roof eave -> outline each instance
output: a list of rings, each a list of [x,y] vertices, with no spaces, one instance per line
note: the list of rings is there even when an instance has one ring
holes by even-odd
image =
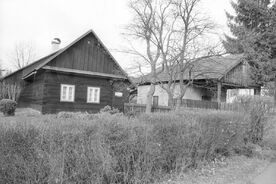
[[[47,70],[59,72],[75,74],[81,75],[96,76],[106,78],[110,78],[123,80],[127,80],[128,79],[124,76],[112,74],[108,74],[104,73],[95,72],[80,70],[65,68],[55,67],[49,66],[46,66],[42,67],[42,69]]]

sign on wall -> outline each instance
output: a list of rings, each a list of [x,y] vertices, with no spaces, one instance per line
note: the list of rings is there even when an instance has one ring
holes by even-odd
[[[122,97],[123,95],[123,93],[121,92],[115,92],[115,96],[118,97]]]

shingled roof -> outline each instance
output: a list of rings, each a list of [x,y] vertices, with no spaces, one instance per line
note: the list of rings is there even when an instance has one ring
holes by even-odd
[[[218,80],[222,79],[225,75],[235,67],[242,62],[242,55],[229,55],[225,56],[216,56],[203,59],[189,64],[190,66],[190,70],[186,70],[184,74],[184,80],[189,80],[191,74],[191,78],[195,80],[208,79],[214,79]],[[143,84],[150,83],[152,78],[152,74],[149,74],[142,77],[138,78],[135,79],[136,84]],[[164,82],[168,81],[170,77],[167,72],[163,72],[158,75],[158,80],[162,82]],[[176,73],[174,80],[179,80],[179,75],[178,77]]]

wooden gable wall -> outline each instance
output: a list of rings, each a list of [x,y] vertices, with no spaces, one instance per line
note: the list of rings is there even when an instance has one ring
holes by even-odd
[[[251,80],[249,71],[250,69],[248,64],[244,63],[241,63],[235,67],[227,73],[227,75],[223,78],[223,82],[231,84],[233,84],[245,87],[255,86],[254,82]]]
[[[72,46],[64,52],[51,61],[48,65],[49,66],[72,69],[89,71],[93,72],[97,72],[111,74],[123,75],[119,68],[100,43],[92,33],[90,33]]]

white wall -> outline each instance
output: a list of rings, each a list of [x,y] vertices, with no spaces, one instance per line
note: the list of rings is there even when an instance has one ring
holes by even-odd
[[[231,89],[227,90],[227,98],[226,102],[229,103],[235,102],[234,101],[237,97],[238,96],[245,96],[243,95],[249,96],[253,96],[254,94],[254,89]]]
[[[201,88],[189,87],[186,92],[183,98],[184,99],[198,100],[202,100],[202,96],[206,94],[206,90]],[[158,85],[156,85],[154,96],[158,96],[159,98],[159,102],[157,103],[161,106],[168,106],[168,97],[167,92]],[[138,86],[138,90],[137,101],[138,104],[146,104],[147,96],[148,90],[149,92],[150,86],[148,85],[146,86]],[[177,85],[175,89],[174,98],[178,95],[180,90],[179,85]]]

